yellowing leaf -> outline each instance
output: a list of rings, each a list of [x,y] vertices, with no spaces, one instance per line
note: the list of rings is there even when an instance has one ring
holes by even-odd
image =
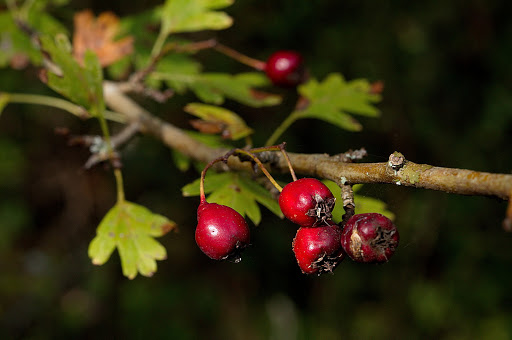
[[[224,108],[205,104],[195,103],[187,104],[184,109],[185,111],[202,119],[207,125],[203,125],[202,127],[215,128],[210,132],[215,133],[222,133],[222,136],[227,139],[237,140],[252,134],[253,130],[247,126],[245,122],[238,115],[231,111]],[[203,132],[209,133],[209,131],[198,129]]]
[[[162,24],[161,31],[166,35],[179,32],[190,32],[204,30],[219,30],[227,28],[231,26],[233,21],[226,13],[214,10],[226,7],[232,4],[235,0],[167,0],[163,7],[162,16]]]
[[[76,13],[74,17],[73,55],[82,66],[85,53],[88,49],[94,51],[98,58],[102,67],[110,65],[133,52],[133,37],[125,37],[116,41],[115,39],[119,29],[119,19],[112,12],[103,12],[95,19],[90,9]]]
[[[144,207],[130,202],[123,201],[117,203],[105,216],[98,227],[96,236],[89,245],[89,255],[94,265],[102,265],[109,259],[113,251],[117,248],[121,259],[123,274],[132,280],[139,273],[144,276],[152,276],[157,270],[156,260],[162,260],[166,258],[166,249],[154,239],[165,234],[177,226],[174,222],[161,215],[155,214]]]

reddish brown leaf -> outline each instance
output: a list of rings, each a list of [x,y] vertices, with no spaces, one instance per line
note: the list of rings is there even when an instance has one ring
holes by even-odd
[[[133,53],[133,37],[129,36],[118,40],[114,40],[119,29],[119,20],[117,16],[111,12],[103,12],[95,19],[92,12],[89,9],[75,14],[74,19],[74,25],[75,29],[73,37],[73,54],[76,60],[81,64],[83,64],[84,53],[88,50],[92,50],[97,54],[100,63],[102,67],[108,66],[127,55]]]
[[[197,130],[203,133],[208,134],[218,134],[222,132],[226,129],[227,126],[221,122],[215,121],[207,121],[199,119],[195,119],[197,120],[190,120],[190,124]]]

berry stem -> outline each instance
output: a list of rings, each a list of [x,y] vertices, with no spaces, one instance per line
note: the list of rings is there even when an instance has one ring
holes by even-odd
[[[286,142],[284,142],[278,145],[261,147],[259,148],[255,148],[250,150],[253,154],[256,153],[270,151],[281,151],[286,161],[289,168],[290,173],[294,182],[295,180],[296,182],[297,178],[295,172],[291,164],[291,162],[288,155],[285,150]]]
[[[265,175],[279,192],[283,191],[282,190],[282,187],[278,184],[261,162],[253,153],[246,150],[240,149],[233,150],[237,153],[249,156],[258,166]]]
[[[208,163],[202,171],[201,173],[200,184],[200,203],[206,203],[206,200],[204,186],[205,177],[206,173],[210,167],[214,165],[215,163],[224,159],[225,157],[224,155],[223,157],[217,158]]]
[[[219,43],[214,46],[214,49],[223,54],[241,63],[249,66],[257,70],[262,71],[266,69],[266,63],[260,60],[249,57],[231,48]]]
[[[288,165],[293,181],[297,181],[297,178],[294,170],[291,164],[291,162],[288,155],[285,150],[285,147],[286,143],[284,142],[279,145],[279,148],[285,159]]]

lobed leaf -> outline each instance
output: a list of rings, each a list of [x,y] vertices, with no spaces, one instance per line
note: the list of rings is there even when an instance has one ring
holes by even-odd
[[[371,92],[371,85],[367,80],[361,79],[353,80],[347,83],[341,74],[334,73],[327,76],[322,83],[314,79],[300,86],[298,90],[301,95],[308,100],[308,104],[304,109],[298,110],[292,113],[296,119],[305,118],[313,118],[320,119],[338,126],[343,129],[351,131],[360,131],[362,128],[361,124],[350,115],[353,114],[371,117],[379,117],[379,110],[373,104],[380,100],[380,96]]]
[[[49,54],[52,61],[58,68],[58,70],[51,70],[48,74],[48,85],[54,90],[75,103],[87,109],[92,116],[96,116],[103,111],[104,106],[102,90],[102,71],[97,57],[92,51],[88,51],[85,55],[84,60],[84,67],[80,66],[71,54],[71,46],[67,37],[61,34],[53,38],[46,36],[41,37],[42,48]]]
[[[98,56],[99,62],[103,67],[110,65],[120,60],[133,53],[133,37],[129,36],[117,39],[117,37],[120,27],[120,21],[118,17],[111,12],[101,12],[96,19],[91,10],[85,10],[79,12],[74,15],[73,53],[73,57],[82,65],[84,56],[87,50],[92,50]]]
[[[189,89],[194,92],[199,99],[206,103],[220,105],[228,98],[253,107],[271,106],[279,104],[282,100],[281,96],[265,92],[255,91],[255,88],[268,85],[265,75],[257,72],[243,73],[235,75],[220,73],[199,73],[199,70],[188,69],[188,70],[183,69],[178,72],[155,72],[151,74],[150,79],[156,80],[165,81],[168,86],[182,93],[185,89]]]
[[[144,207],[130,202],[123,201],[117,203],[105,216],[98,227],[96,237],[91,241],[88,252],[93,264],[102,266],[109,258],[117,247],[121,260],[123,274],[132,280],[139,273],[144,276],[152,276],[157,269],[156,260],[162,260],[166,258],[166,249],[154,239],[165,234],[177,226],[174,222],[161,215],[155,214]]]

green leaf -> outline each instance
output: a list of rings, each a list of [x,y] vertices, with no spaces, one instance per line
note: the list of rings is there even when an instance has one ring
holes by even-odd
[[[231,17],[224,12],[214,11],[228,6],[232,4],[235,0],[167,0],[164,5],[162,11],[162,24],[161,31],[166,35],[179,32],[191,32],[203,30],[218,30],[225,29],[231,26],[233,21]]]
[[[215,173],[207,175],[205,181],[205,193],[210,194],[207,199],[210,203],[226,205],[234,209],[242,215],[249,217],[256,226],[261,222],[261,213],[257,203],[260,203],[282,219],[282,213],[276,200],[272,197],[268,191],[254,181],[243,174],[227,172],[225,173]],[[199,191],[200,179],[199,179],[183,187],[182,192],[184,196],[195,196],[199,195]]]
[[[189,113],[198,117],[207,122],[218,124],[224,127],[223,130],[227,131],[227,135],[223,133],[223,137],[235,140],[243,138],[253,133],[253,130],[247,126],[245,122],[238,115],[231,111],[221,107],[197,103],[191,103],[185,106],[184,110]]]
[[[9,94],[0,92],[0,117],[5,107],[9,102],[10,97]]]
[[[370,197],[359,195],[355,192],[359,191],[362,186],[361,184],[353,186],[354,196],[354,201],[356,206],[355,213],[357,214],[374,212],[372,213],[379,213],[393,220],[395,216],[393,212],[389,211],[386,203],[378,199]],[[333,215],[333,220],[337,223],[341,221],[342,217],[345,212],[342,205],[340,201],[341,195],[341,189],[334,181],[324,180],[323,183],[326,184],[337,199],[338,200],[332,213]]]
[[[200,73],[201,69],[201,64],[184,54],[170,54],[161,60],[157,65],[156,72],[174,75],[176,76],[177,80],[170,79],[166,80],[166,84],[177,92],[181,94],[185,93],[188,87],[187,84],[187,78],[190,76],[194,76]],[[150,79],[156,80],[154,77]],[[185,78],[185,82],[181,80]],[[161,81],[157,82],[161,84]]]
[[[42,57],[41,53],[33,45],[28,35],[20,31],[9,12],[4,12],[0,14],[0,67],[5,67],[10,66],[10,61],[14,58],[22,56],[28,57],[31,63],[38,66],[41,63]]]
[[[297,119],[304,118],[313,118],[320,119],[335,125],[343,129],[351,131],[361,131],[362,125],[349,114],[354,114],[372,117],[378,117],[379,113],[378,109],[372,105],[380,100],[380,96],[376,94],[372,94],[370,90],[370,84],[367,80],[359,79],[347,82],[341,74],[334,73],[327,76],[324,81],[320,83],[314,79],[305,84],[301,85],[298,89],[299,93],[309,101],[308,105],[304,109],[296,111],[292,113]]]
[[[232,174],[228,172],[221,173],[211,173],[207,174],[207,180],[205,180],[204,187],[205,193],[208,194],[219,189],[220,188],[230,184],[233,180]],[[182,188],[182,193],[184,197],[197,196],[200,194],[200,179],[196,179],[195,181],[186,185]]]
[[[282,99],[281,96],[260,91],[255,91],[254,88],[268,85],[268,81],[264,74],[253,72],[234,75],[219,73],[199,73],[199,70],[188,69],[185,73],[183,69],[177,72],[155,72],[150,75],[150,79],[163,80],[170,87],[181,93],[187,88],[193,91],[199,99],[206,103],[220,105],[228,98],[253,107],[258,107],[276,105],[280,103]]]
[[[253,180],[243,176],[239,182],[239,185],[243,188],[244,192],[248,193],[253,199],[264,206],[271,211],[276,215],[281,218],[285,217],[284,216],[280,208],[278,203],[266,189]]]
[[[79,105],[87,109],[92,116],[95,116],[102,112],[104,107],[102,91],[102,71],[97,57],[93,52],[89,51],[85,55],[83,68],[78,64],[71,54],[71,46],[66,36],[59,34],[54,39],[48,36],[41,36],[41,42],[44,50],[50,55],[51,59],[57,66],[59,70],[48,71],[48,85],[54,90]]]
[[[98,227],[96,236],[89,245],[89,255],[94,265],[103,265],[117,247],[121,260],[123,274],[132,280],[139,273],[144,276],[152,276],[157,270],[156,260],[162,260],[166,258],[166,249],[154,239],[165,234],[177,226],[174,222],[161,215],[155,214],[144,207],[130,202],[123,201],[117,203],[105,216]]]

